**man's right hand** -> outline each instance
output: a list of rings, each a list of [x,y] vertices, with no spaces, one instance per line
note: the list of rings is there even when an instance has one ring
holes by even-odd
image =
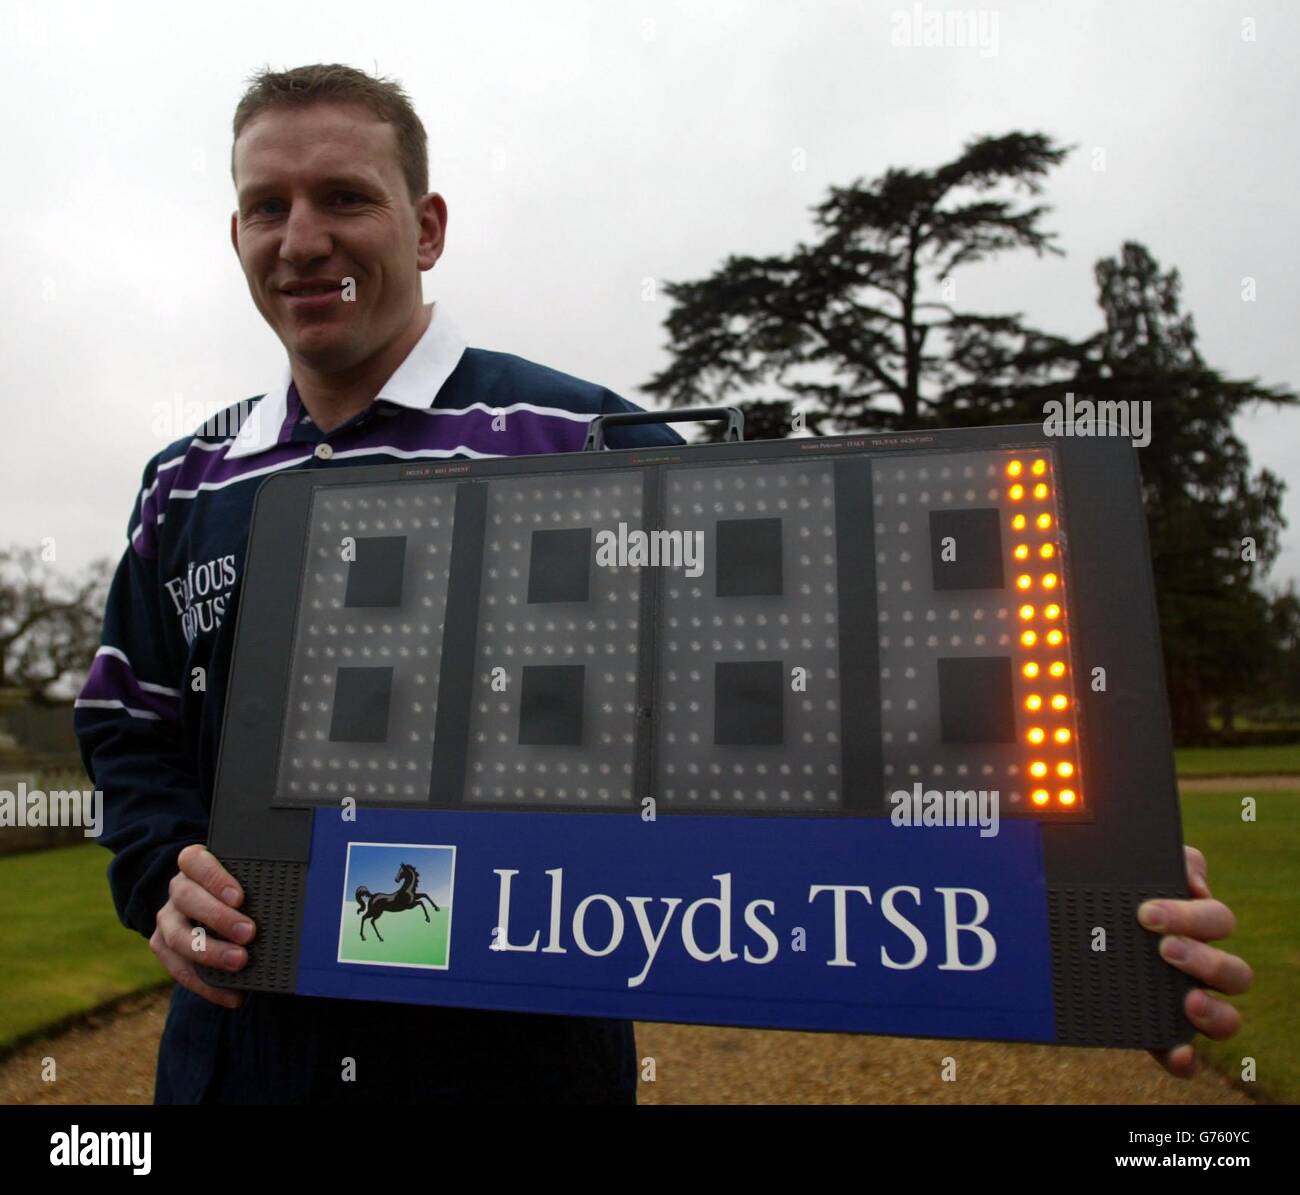
[[[203,982],[195,970],[195,963],[235,973],[248,964],[248,953],[242,946],[253,939],[256,927],[247,916],[236,911],[245,898],[241,887],[210,851],[200,844],[189,844],[178,855],[179,870],[169,884],[169,901],[159,910],[150,945],[164,967],[180,985],[211,1002],[231,1009],[241,1006],[242,994],[215,988]],[[195,925],[207,927],[204,935],[194,935]],[[194,949],[201,940],[206,949]]]

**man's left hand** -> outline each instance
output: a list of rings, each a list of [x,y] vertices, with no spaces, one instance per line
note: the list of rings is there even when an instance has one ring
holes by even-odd
[[[1242,958],[1207,944],[1231,936],[1237,920],[1228,906],[1213,898],[1207,880],[1207,867],[1204,855],[1194,847],[1184,846],[1191,900],[1155,899],[1144,902],[1138,910],[1138,919],[1145,928],[1163,934],[1158,948],[1166,961],[1219,993],[1230,995],[1244,994],[1254,981],[1253,971]],[[1238,1009],[1197,987],[1187,993],[1184,1007],[1188,1019],[1207,1037],[1223,1041],[1237,1033],[1242,1019]],[[1187,1079],[1196,1073],[1197,1065],[1193,1044],[1187,1042],[1166,1053],[1151,1053],[1171,1075]]]

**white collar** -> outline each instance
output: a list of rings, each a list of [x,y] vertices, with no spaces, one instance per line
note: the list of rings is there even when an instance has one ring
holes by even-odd
[[[375,397],[412,409],[430,409],[441,388],[458,364],[468,343],[461,331],[436,302],[425,333]],[[279,382],[265,393],[244,421],[226,453],[226,459],[247,457],[276,446],[287,414],[287,397],[292,378],[291,368],[286,364]]]

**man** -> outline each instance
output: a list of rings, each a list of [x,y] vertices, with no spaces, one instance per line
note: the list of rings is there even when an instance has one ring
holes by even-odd
[[[380,463],[397,458],[527,454],[578,449],[591,416],[636,408],[607,390],[509,355],[470,348],[440,305],[423,306],[419,275],[436,264],[446,240],[447,205],[428,185],[425,131],[400,87],[342,66],[312,66],[257,76],[235,112],[232,169],[238,200],[230,234],[255,305],[286,347],[290,367],[281,383],[151,459],[107,607],[103,644],[77,703],[76,724],[87,769],[106,796],[104,844],[114,852],[109,882],[121,920],[144,935],[177,984],[158,1057],[157,1102],[635,1102],[636,1064],[631,1024],[600,1019],[525,1015],[225,992],[201,981],[195,963],[238,972],[257,929],[239,910],[244,894],[204,843],[251,505],[260,479],[279,470]],[[1204,887],[1204,859],[1188,853],[1194,901],[1163,901],[1166,958],[1225,992],[1243,991],[1251,977],[1245,963],[1203,943],[1231,931],[1231,915]],[[1188,997],[1188,1015],[1207,1034],[1227,1037],[1238,1027],[1235,1009],[1198,991]],[[662,426],[611,430],[610,447],[682,443]],[[1192,1067],[1190,1046],[1164,1060],[1182,1074]],[[204,952],[194,949],[198,924],[209,929]]]
[[[448,206],[429,189],[425,130],[400,89],[344,67],[318,66],[258,77],[237,106],[232,167],[238,202],[230,234],[256,307],[287,348],[290,370],[258,401],[239,405],[150,460],[107,608],[102,647],[77,703],[76,723],[87,768],[106,797],[104,844],[115,853],[108,876],[120,917],[144,935],[178,982],[160,1052],[156,1098],[163,1102],[324,1102],[386,1098],[401,1102],[486,1099],[634,1101],[636,1067],[631,1026],[623,1022],[237,995],[207,986],[194,971],[195,962],[236,971],[257,928],[236,912],[243,896],[212,855],[197,845],[205,841],[235,616],[252,504],[260,481],[276,471],[428,458],[553,453],[579,449],[593,415],[637,409],[608,390],[509,355],[470,348],[441,304],[423,305],[420,278],[444,251]],[[611,448],[681,444],[670,428],[610,428]],[[200,923],[210,928],[206,953],[195,955],[191,930]],[[341,1082],[345,1059],[352,1059],[356,1082]]]

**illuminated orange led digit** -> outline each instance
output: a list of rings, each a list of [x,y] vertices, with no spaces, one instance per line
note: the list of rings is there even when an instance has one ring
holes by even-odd
[[[1061,598],[1054,593],[1064,585],[1059,570],[1041,573],[1015,572],[1015,590],[1025,594],[1036,588],[1053,592],[1054,600],[1042,605],[1024,600],[1016,609],[1018,620],[1024,625],[1018,636],[1020,647],[1031,650],[1040,645],[1040,633],[1033,625],[1038,617],[1057,624],[1065,617]],[[1015,458],[1006,464],[1006,499],[1019,504],[1030,496],[1043,503],[1051,499],[1051,488],[1047,483],[1048,465],[1047,460]],[[1051,569],[1060,555],[1056,539],[1045,536],[1038,542],[1012,542],[1010,558],[1022,568],[1032,568],[1031,559],[1042,560]],[[1062,747],[1072,743],[1072,731],[1065,727],[1031,725],[1023,730],[1027,744],[1040,751],[1050,742]],[[1035,692],[1023,695],[1023,709],[1032,717],[1048,708],[1059,713],[1068,713],[1072,701],[1065,692],[1048,695]],[[1031,659],[1021,662],[1021,675],[1030,683],[1047,674],[1059,682],[1068,675],[1068,662],[1058,659],[1041,662]],[[1067,780],[1076,774],[1073,762],[1036,759],[1027,764],[1027,774],[1040,781],[1052,775]],[[1073,789],[1058,791],[1034,786],[1029,793],[1033,807],[1071,806],[1079,799]],[[1011,530],[1022,533],[1030,525],[1049,535],[1054,525],[1052,513],[1042,510],[1031,516],[1019,511],[1010,516]],[[1043,629],[1041,641],[1055,648],[1064,644],[1064,634],[1059,625]],[[1037,481],[1024,485],[1030,475]]]

